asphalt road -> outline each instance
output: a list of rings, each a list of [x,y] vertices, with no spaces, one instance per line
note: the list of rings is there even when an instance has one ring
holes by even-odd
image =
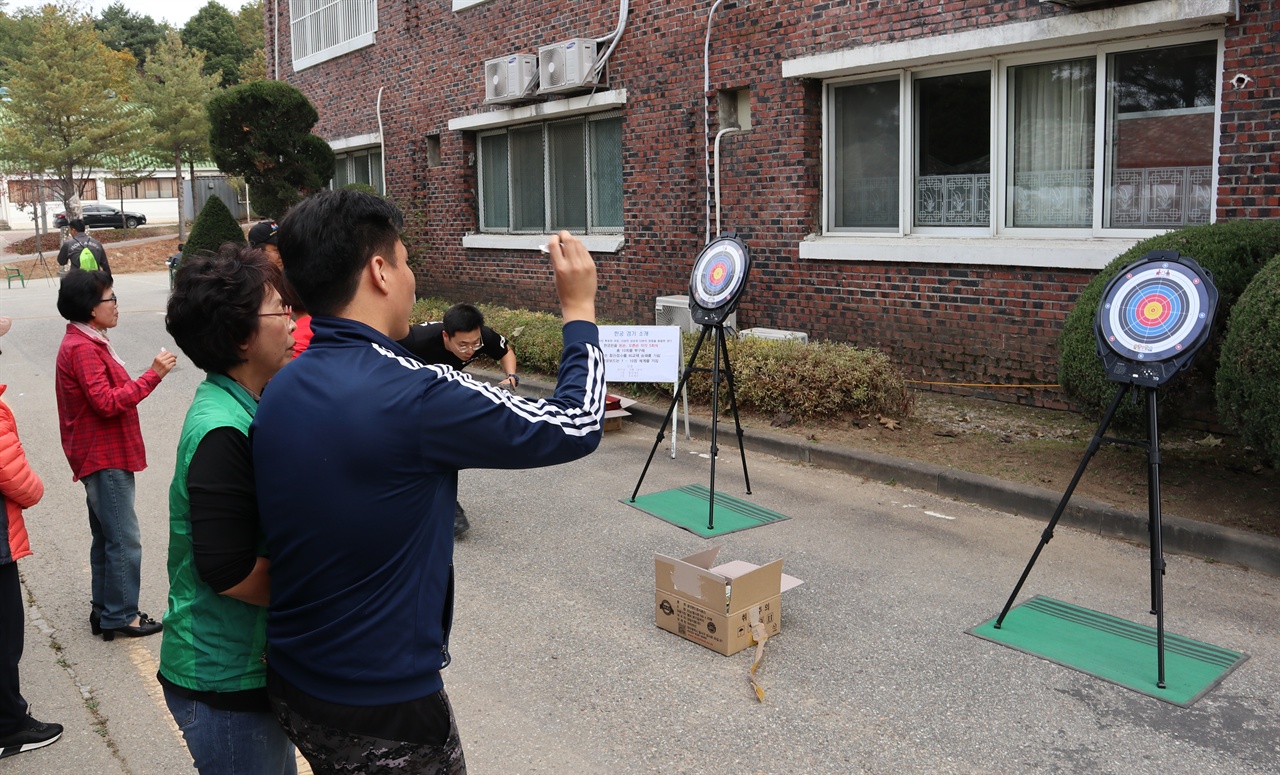
[[[968,635],[963,631],[997,614],[1039,538],[1044,523],[756,454],[748,456],[753,495],[745,496],[736,449],[722,447],[716,488],[791,516],[791,520],[706,541],[625,505],[655,437],[651,429],[631,424],[606,436],[597,454],[571,465],[521,472],[467,471],[461,477],[461,497],[474,527],[457,548],[458,600],[447,680],[472,773],[1186,773],[1271,773],[1280,771],[1280,579],[1231,566],[1171,555],[1165,586],[1168,631],[1250,654],[1250,659],[1190,709],[1182,709]],[[0,290],[0,313],[16,318],[13,331],[0,342],[0,374],[31,460],[46,482],[46,498],[26,515],[36,555],[19,562],[32,612],[22,669],[23,689],[37,717],[66,725],[65,738],[49,748],[0,761],[0,773],[183,773],[191,766],[153,679],[160,638],[103,642],[88,633],[88,537],[82,485],[72,483],[58,440],[52,370],[64,323],[55,313],[53,286],[40,279],[24,289]],[[745,681],[751,655],[721,656],[654,627],[653,553],[681,556],[718,544],[724,558],[761,563],[782,557],[786,572],[806,582],[783,597],[783,633],[768,642],[761,680],[768,696],[758,704]],[[1060,526],[1024,589],[1147,624],[1148,568],[1146,549]],[[144,546],[142,607],[156,616],[164,609],[167,490],[181,417],[201,374],[180,356],[178,367],[140,407],[151,467],[136,480]],[[167,275],[155,273],[118,278],[122,317],[112,339],[134,375],[146,367],[161,346],[176,349],[162,328]],[[659,451],[640,492],[708,482],[707,442],[682,440],[675,460]]]

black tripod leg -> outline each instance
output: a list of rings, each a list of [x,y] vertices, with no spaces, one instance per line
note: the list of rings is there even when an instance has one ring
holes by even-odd
[[[724,345],[723,327],[716,324],[712,371],[712,394],[710,444],[710,481],[708,527],[708,531],[714,530],[715,476],[715,470],[718,453],[718,402],[721,373],[720,367],[721,349]]]
[[[724,369],[728,390],[729,399],[735,422],[736,434],[742,462],[746,495],[751,494],[751,490],[745,454],[744,435],[736,400],[735,385],[726,342],[722,335],[719,344],[723,347]]]
[[[663,420],[659,425],[655,441],[631,496],[630,501],[634,502],[641,485],[658,447],[664,438],[666,425],[670,420],[679,400],[682,391],[694,369],[694,364],[700,348],[707,334],[707,329],[704,327],[693,349],[669,407]]]
[[[1162,528],[1159,474],[1160,456],[1156,389],[1147,389],[1148,447],[1149,470],[1148,474],[1149,520],[1151,564],[1151,588],[1152,610],[1157,622],[1157,687],[1165,689],[1165,638],[1163,608],[1163,577],[1165,570],[1162,548]]]
[[[1091,440],[1084,456],[1042,535],[1040,541],[995,623],[995,628],[999,629],[1041,552],[1053,537],[1054,529],[1070,499],[1090,460],[1101,446],[1105,432],[1130,385],[1126,383],[1119,387]]]

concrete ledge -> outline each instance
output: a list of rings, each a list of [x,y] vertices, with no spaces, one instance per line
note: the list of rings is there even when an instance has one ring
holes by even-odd
[[[877,481],[888,482],[1048,523],[1063,493],[926,463],[803,439],[762,429],[744,430],[744,447],[749,451],[797,461]],[[1280,577],[1280,539],[1178,517],[1162,515],[1163,550],[1236,565]],[[1058,524],[1144,545],[1149,545],[1148,515],[1124,511],[1104,503],[1077,495],[1072,497]],[[635,422],[657,429],[667,410],[637,403],[629,408]],[[732,417],[719,423],[720,455],[738,448]],[[546,382],[522,381],[520,393],[537,397],[550,396],[554,387]],[[701,439],[709,438],[710,421],[690,416],[690,432]],[[478,375],[500,380],[502,375],[477,371]]]

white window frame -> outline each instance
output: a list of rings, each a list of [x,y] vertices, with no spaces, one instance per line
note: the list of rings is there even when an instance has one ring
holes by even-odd
[[[335,168],[334,173],[329,182],[329,189],[338,188],[336,164],[340,162],[345,162],[349,165],[352,159],[359,157],[363,158],[367,161],[369,155],[375,152],[379,155],[379,166],[377,178],[370,174],[370,181],[366,184],[371,186],[381,194],[385,195],[383,188],[385,157],[384,149],[380,143],[372,143],[361,146],[346,146],[339,149],[336,145],[331,144],[335,157]],[[346,183],[360,182],[349,180]]]
[[[289,0],[290,20],[290,39],[294,70],[299,71],[376,43],[378,20],[377,0]],[[299,41],[309,38],[313,25],[321,24],[326,20],[338,22],[336,26],[320,30],[320,35],[333,38],[327,45],[299,56]],[[320,5],[312,11],[304,10],[307,4]],[[342,29],[344,24],[352,24],[353,28]]]
[[[1101,228],[1106,181],[1099,168],[1095,172],[1093,228],[1055,229],[1005,227],[1007,153],[1007,67],[1086,56],[1097,57],[1095,169],[1105,163],[1107,74],[1108,54],[1215,40],[1220,72],[1224,54],[1223,23],[1234,15],[1232,0],[1153,0],[1142,3],[922,38],[799,57],[782,62],[782,76],[788,78],[816,78],[824,80],[821,151],[823,176],[819,231],[798,243],[799,257],[817,259],[1098,269],[1142,238],[1168,230]],[[992,71],[992,192],[990,229],[935,227],[913,228],[911,185],[901,185],[898,232],[831,231],[830,85],[898,77],[901,88],[900,180],[913,183],[915,125],[910,91],[913,78],[984,69]],[[1212,186],[1217,187],[1222,83],[1216,83]]]
[[[486,111],[450,119],[447,128],[452,131],[474,132],[569,117],[622,109],[627,101],[627,89],[615,89],[517,107]],[[545,241],[545,235],[488,233],[465,234],[461,242],[464,248],[515,250],[537,250]],[[616,253],[625,246],[625,238],[620,233],[578,235],[582,242],[592,253]]]
[[[589,175],[592,162],[592,140],[591,123],[622,118],[620,110],[590,115],[561,117],[548,121],[527,123],[479,133],[477,137],[477,187],[480,230],[487,234],[546,234],[552,227],[554,205],[553,198],[554,180],[553,159],[548,134],[552,126],[572,122],[581,122],[583,126],[582,162]],[[485,137],[508,134],[513,130],[527,129],[538,127],[542,129],[543,195],[543,225],[537,229],[516,230],[510,226],[505,228],[485,226],[484,160],[480,140]],[[592,223],[592,214],[594,209],[593,194],[596,188],[588,178],[585,185],[586,233],[593,235],[607,235],[620,234],[623,228],[621,224],[603,226]],[[514,195],[510,181],[510,170],[514,165],[508,144],[508,184],[507,189],[509,218],[514,218]]]
[[[1104,226],[1106,188],[1107,93],[1110,76],[1108,69],[1111,54],[1205,42],[1217,43],[1217,71],[1221,71],[1223,51],[1221,34],[1191,34],[1153,39],[1105,44],[1011,57],[975,60],[960,66],[889,71],[848,79],[832,79],[824,87],[823,134],[824,140],[823,235],[867,236],[882,237],[894,231],[834,227],[834,188],[836,183],[830,144],[834,126],[834,90],[853,84],[897,79],[899,87],[899,215],[896,236],[994,237],[998,236],[1064,238],[1145,238],[1168,229],[1125,229]],[[1008,111],[1010,71],[1016,67],[1072,59],[1093,59],[1095,63],[1093,189],[1091,227],[1042,228],[1006,226],[1010,129]],[[965,227],[915,226],[914,221],[914,188],[917,148],[915,81],[963,72],[992,72],[991,218],[988,227]],[[1219,145],[1218,115],[1215,108],[1214,159]],[[1220,104],[1221,83],[1216,84],[1215,103]]]

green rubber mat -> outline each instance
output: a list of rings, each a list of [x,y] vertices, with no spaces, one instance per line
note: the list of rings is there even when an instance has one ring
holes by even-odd
[[[634,501],[623,498],[622,502],[702,537],[710,537],[748,529],[787,520],[787,516],[719,492],[715,494],[713,521],[714,527],[708,530],[708,519],[710,508],[710,489],[699,484],[683,487],[637,497]]]
[[[1037,596],[1009,610],[1000,629],[995,629],[995,617],[969,630],[969,634],[1028,653],[1172,704],[1188,708],[1247,659],[1248,655],[1165,632],[1165,689],[1158,688],[1156,629],[1043,596]]]

